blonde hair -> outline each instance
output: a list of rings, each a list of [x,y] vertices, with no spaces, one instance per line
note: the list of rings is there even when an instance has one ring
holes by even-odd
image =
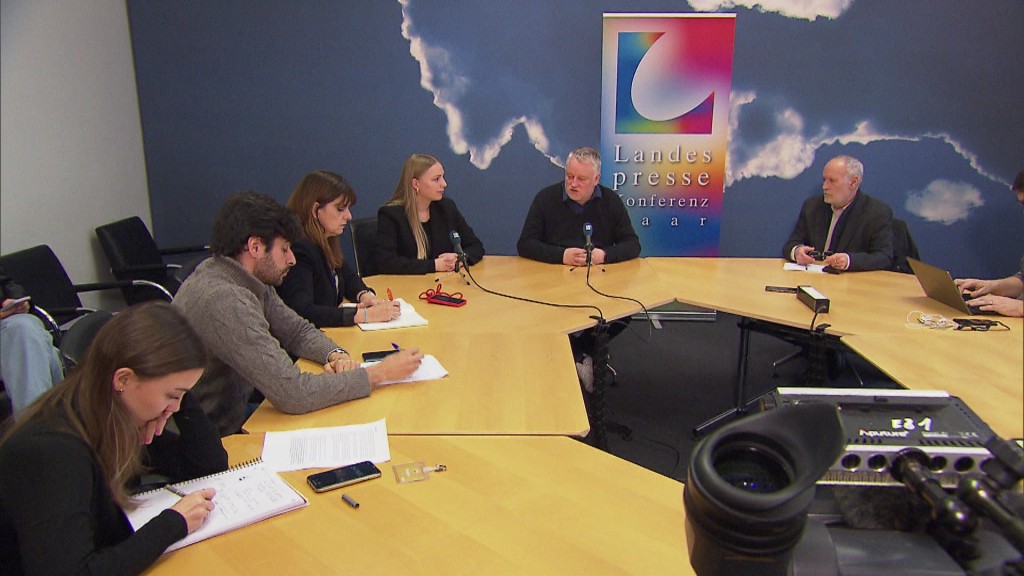
[[[415,191],[412,186],[412,180],[420,178],[424,172],[440,161],[436,157],[424,154],[413,154],[405,161],[400,178],[394,193],[386,205],[396,205],[404,207],[404,212],[414,236],[417,248],[417,259],[427,259],[429,254],[429,242],[425,231],[419,219],[417,211]]]
[[[299,218],[305,235],[324,253],[331,268],[338,269],[342,267],[344,260],[343,254],[337,237],[328,237],[318,219],[314,215],[314,206],[324,207],[341,197],[345,205],[352,206],[356,201],[355,192],[344,178],[333,172],[322,170],[306,174],[292,193],[285,207]]]

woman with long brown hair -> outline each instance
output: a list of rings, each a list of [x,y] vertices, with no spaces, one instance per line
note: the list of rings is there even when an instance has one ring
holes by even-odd
[[[214,506],[214,489],[199,490],[186,496],[134,533],[123,511],[133,506],[127,490],[144,470],[144,461],[176,482],[225,469],[228,461],[216,430],[187,393],[202,374],[208,358],[198,338],[181,315],[167,303],[150,303],[133,307],[116,315],[99,330],[79,368],[28,407],[0,442],[0,565],[16,574],[137,574],[149,567],[168,546],[200,527]],[[187,416],[173,419],[177,431],[162,449],[147,454],[145,450],[161,436],[173,415],[187,406]]]
[[[335,173],[321,170],[306,175],[293,192],[286,205],[301,221],[304,237],[290,245],[296,261],[277,290],[283,301],[300,315],[319,327],[351,326],[362,322],[387,322],[399,316],[400,310],[398,303],[378,298],[374,291],[368,287],[350,264],[344,260],[338,239],[352,218],[351,208],[356,202],[355,192],[345,179]],[[346,299],[356,303],[356,307],[342,306]]]

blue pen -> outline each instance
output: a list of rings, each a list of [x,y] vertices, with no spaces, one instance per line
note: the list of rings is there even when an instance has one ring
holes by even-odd
[[[394,350],[398,351],[399,349],[400,351],[400,347],[397,343],[393,342],[391,344]]]

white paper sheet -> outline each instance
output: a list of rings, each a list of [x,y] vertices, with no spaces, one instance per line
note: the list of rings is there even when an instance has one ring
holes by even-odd
[[[380,322],[358,323],[360,329],[366,331],[384,330],[408,327],[425,326],[429,323],[425,318],[416,311],[413,306],[400,297],[394,300],[400,303],[401,309],[401,315],[397,318],[388,322]]]
[[[784,270],[791,271],[804,271],[818,273],[824,273],[823,269],[826,266],[822,264],[816,264],[802,265],[790,262],[784,263]]]
[[[390,454],[385,419],[367,424],[307,429],[282,432],[267,432],[265,436],[262,459],[268,468],[279,472],[309,468],[338,467],[368,460],[378,464],[390,460]]]
[[[433,355],[425,354],[419,367],[409,377],[399,380],[391,380],[382,382],[378,385],[384,385],[440,379],[448,375],[447,371]],[[372,366],[376,362],[365,362],[360,365],[364,367]]]

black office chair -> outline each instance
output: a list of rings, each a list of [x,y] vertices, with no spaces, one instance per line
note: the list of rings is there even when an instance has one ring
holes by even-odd
[[[168,263],[163,259],[165,255],[200,253],[208,251],[208,246],[192,246],[176,248],[159,249],[145,223],[138,216],[135,216],[97,227],[95,231],[104,252],[110,264],[113,275],[118,281],[145,280],[160,285],[171,295],[175,293],[181,282],[176,272],[182,267],[178,264]],[[161,291],[137,287],[127,287],[121,291],[126,301],[129,305],[144,301],[165,299]]]
[[[161,293],[167,302],[173,298],[162,286],[145,280],[107,282],[84,284],[73,284],[61,262],[48,245],[40,245],[31,248],[0,256],[0,266],[25,289],[25,294],[31,296],[32,312],[39,316],[54,336],[55,343],[58,347],[65,332],[73,321],[97,310],[84,307],[79,297],[79,293],[112,289],[124,290],[144,287]]]
[[[892,225],[893,235],[894,256],[892,270],[898,272],[909,274],[914,274],[907,260],[908,257],[920,260],[920,254],[917,246],[913,239],[906,222],[899,219],[893,219]]]
[[[113,317],[113,313],[103,310],[98,310],[84,316],[77,321],[71,324],[61,339],[59,350],[64,369],[65,376],[71,373],[83,360],[90,344],[100,329]]]
[[[357,272],[363,277],[373,276],[379,272],[375,259],[375,253],[377,220],[376,216],[352,220],[349,224],[352,234],[353,253],[355,257]]]

